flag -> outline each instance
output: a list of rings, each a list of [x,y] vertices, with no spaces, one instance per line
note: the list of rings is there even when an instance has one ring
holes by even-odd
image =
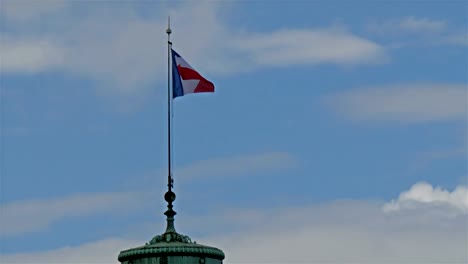
[[[172,70],[173,92],[173,98],[187,94],[191,93],[210,92],[214,92],[214,85],[209,81],[203,77],[186,62],[178,53],[171,49],[172,53]]]

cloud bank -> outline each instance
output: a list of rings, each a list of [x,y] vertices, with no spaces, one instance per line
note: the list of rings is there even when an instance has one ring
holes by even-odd
[[[191,216],[188,223],[197,222],[196,230],[207,230],[206,236],[195,238],[199,243],[211,245],[224,249],[227,257],[224,263],[247,263],[251,264],[264,263],[288,264],[293,263],[402,263],[466,263],[468,259],[466,252],[468,245],[468,228],[466,224],[468,217],[466,212],[457,215],[432,213],[436,208],[429,205],[421,208],[407,207],[403,211],[385,210],[387,203],[376,201],[336,201],[328,203],[276,208],[236,208],[227,209],[204,216]],[[0,256],[8,263],[27,263],[33,261],[37,263],[63,263],[64,256],[73,263],[115,263],[119,251],[145,243],[147,238],[133,239],[113,237],[75,247],[65,247],[44,252],[11,254]],[[398,201],[411,197],[416,200],[423,200],[428,204],[451,208],[455,204],[462,204],[466,210],[466,197],[459,190],[466,190],[466,186],[459,186],[453,191],[444,190],[439,187],[433,187],[425,183],[418,183],[402,193]],[[422,195],[416,195],[423,188],[430,190]],[[148,228],[148,238],[155,234],[153,229]],[[177,220],[180,226],[185,221]],[[452,202],[440,203],[440,200]],[[425,199],[431,196],[435,199]],[[217,231],[216,225],[222,232]]]

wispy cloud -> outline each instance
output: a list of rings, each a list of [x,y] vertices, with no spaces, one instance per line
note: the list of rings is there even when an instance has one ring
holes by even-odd
[[[226,263],[348,263],[465,263],[468,259],[465,249],[468,245],[466,220],[468,215],[449,216],[431,213],[434,207],[410,208],[397,214],[381,211],[384,203],[377,201],[342,201],[320,204],[278,208],[231,208],[204,216],[191,216],[189,222],[199,222],[197,230],[211,230],[213,226],[220,226],[219,233],[213,232],[203,237],[191,237],[201,243],[218,247],[226,253]],[[10,263],[27,262],[34,259],[36,263],[43,261],[50,263],[63,263],[65,253],[72,258],[65,258],[71,262],[114,262],[119,252],[124,249],[145,244],[144,238],[140,241],[114,238],[85,244],[72,248],[68,247],[44,252],[3,255],[2,259]],[[147,232],[154,232],[150,227]],[[422,209],[424,217],[420,217]]]
[[[109,238],[101,240],[87,243],[77,246],[67,246],[57,249],[47,251],[23,254],[21,253],[1,256],[2,263],[34,263],[38,264],[59,263],[118,263],[117,258],[118,255],[121,250],[142,245],[140,241],[135,241],[127,239],[117,238]]]
[[[467,116],[467,97],[468,93],[465,85],[461,84],[409,84],[407,85],[397,85],[382,87],[375,87],[360,89],[356,89],[326,97],[324,101],[340,114],[353,120],[366,121],[386,121],[411,122],[420,122],[462,120],[466,120]]]
[[[462,133],[463,140],[461,140],[459,145],[455,147],[447,148],[432,149],[426,150],[416,154],[414,158],[411,162],[409,168],[411,173],[418,173],[422,171],[431,169],[432,166],[438,164],[441,162],[453,160],[466,160],[468,157],[468,151],[466,141],[465,133]]]
[[[44,39],[14,39],[3,37],[0,43],[0,51],[1,63],[0,68],[3,73],[17,72],[32,73],[40,72],[51,69],[56,69],[65,62],[64,57],[65,55],[64,48],[50,40],[46,38]]]
[[[431,18],[408,16],[398,19],[396,19],[379,23],[374,22],[368,25],[368,29],[373,32],[381,34],[412,33],[412,34],[417,33],[425,34],[426,33],[438,33],[446,29],[447,25],[446,21],[430,19]]]
[[[444,44],[459,45],[468,46],[468,33],[465,31],[459,33],[455,33],[442,37],[439,41],[439,43]]]
[[[328,28],[324,29],[297,30],[293,29],[260,34],[253,34],[244,38],[239,44],[240,48],[251,54],[255,63],[262,65],[284,65],[311,64],[327,63],[336,64],[356,64],[381,62],[387,60],[383,47],[376,43],[367,39],[352,34],[343,29],[335,28]]]
[[[426,31],[427,32],[435,32],[444,30],[446,27],[446,22],[444,21],[437,20],[433,20],[426,18],[418,18],[410,16],[411,17],[406,17],[401,20],[398,24],[399,27],[403,30],[411,31],[416,32]]]
[[[402,47],[428,45],[445,45],[464,46],[468,45],[468,33],[466,32],[466,28],[457,28],[451,25],[446,20],[439,20],[423,17],[408,16],[402,18],[390,20],[382,22],[375,22],[369,23],[366,27],[369,32],[380,36],[388,41],[392,41],[389,47]]]
[[[111,214],[120,212],[122,207],[140,210],[152,205],[146,199],[154,193],[149,190],[145,193],[144,189],[137,192],[88,193],[84,193],[50,199],[37,199],[18,201],[0,205],[0,236],[10,236],[44,230],[62,219],[69,217],[89,217],[100,214]],[[247,175],[251,176],[260,172],[271,172],[297,166],[298,161],[294,156],[283,152],[269,152],[258,154],[219,158],[200,161],[190,164],[175,171],[175,175],[182,181],[198,180],[207,178],[233,176],[240,177]]]
[[[128,95],[142,92],[152,83],[163,80],[166,70],[165,39],[166,17],[156,15],[152,17],[141,17],[134,9],[108,8],[104,10],[92,7],[98,3],[89,3],[83,8],[88,11],[85,15],[73,14],[73,8],[52,5],[43,11],[51,12],[57,8],[70,16],[50,17],[40,17],[44,21],[55,22],[59,21],[62,27],[23,28],[14,28],[2,33],[8,40],[0,46],[1,54],[8,54],[6,62],[2,64],[3,72],[43,72],[52,69],[58,69],[103,83],[107,93]],[[176,18],[172,25],[174,32],[173,37],[174,47],[186,56],[200,71],[210,74],[230,74],[253,70],[264,67],[327,63],[340,64],[364,64],[380,62],[386,57],[384,49],[377,43],[343,29],[329,28],[276,30],[269,32],[242,32],[225,23],[218,15],[222,2],[204,1],[195,3],[187,2],[172,10],[160,5]],[[20,7],[15,8],[6,8],[7,17],[20,17],[20,14],[28,14],[29,7]],[[28,15],[31,24],[38,17]],[[193,37],[193,30],[197,28],[197,37]]]
[[[43,230],[66,217],[84,217],[96,214],[109,214],[119,212],[122,207],[139,209],[145,204],[140,202],[144,199],[146,194],[142,193],[93,193],[89,194],[80,194],[52,199],[15,201],[0,206],[0,236],[8,236]]]
[[[204,178],[223,177],[230,176],[241,177],[244,175],[250,175],[262,172],[269,172],[296,167],[298,163],[297,159],[291,154],[283,152],[269,152],[257,154],[245,155],[230,157],[223,157],[199,161],[175,170],[174,173],[183,180],[190,180]]]

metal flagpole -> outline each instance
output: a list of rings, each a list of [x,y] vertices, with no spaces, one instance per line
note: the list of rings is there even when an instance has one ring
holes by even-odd
[[[172,44],[170,40],[171,29],[170,26],[170,16],[168,19],[168,27],[166,31],[166,32],[168,36],[168,192],[172,192],[173,183],[171,165],[171,111],[172,101],[171,84],[171,78],[170,74],[171,70],[171,48]]]
[[[172,119],[171,110],[172,104],[171,81],[171,48],[172,44],[170,40],[171,29],[170,28],[170,16],[168,19],[168,27],[166,31],[168,35],[168,117],[168,177],[168,190],[164,197],[168,204],[168,210],[164,213],[167,217],[167,222],[166,233],[175,232],[174,221],[174,217],[177,213],[172,209],[173,207],[172,203],[175,201],[176,197],[175,193],[172,190],[173,186],[173,182],[171,166],[171,117]]]

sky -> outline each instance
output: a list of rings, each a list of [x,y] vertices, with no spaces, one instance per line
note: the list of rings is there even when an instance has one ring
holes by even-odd
[[[322,264],[351,263],[468,263],[468,141],[467,136],[468,4],[463,1],[120,1],[0,0],[0,156],[0,263],[116,263],[119,251],[144,244],[164,231],[167,162],[167,17],[171,18],[173,48],[216,87],[214,92],[175,98],[173,105],[173,153],[176,229],[201,244],[219,247],[226,253],[225,264],[292,263]]]

